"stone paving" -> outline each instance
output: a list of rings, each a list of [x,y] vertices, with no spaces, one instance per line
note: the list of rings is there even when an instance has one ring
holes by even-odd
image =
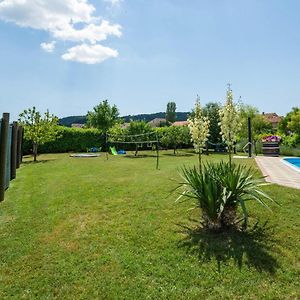
[[[264,176],[266,176],[266,181],[272,183],[293,188],[300,189],[300,172],[298,172],[284,163],[281,158],[277,157],[271,157],[257,156],[255,159],[257,164],[261,171]]]

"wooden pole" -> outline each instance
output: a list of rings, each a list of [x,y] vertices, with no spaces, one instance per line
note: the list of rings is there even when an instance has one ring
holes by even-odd
[[[20,161],[22,164],[23,160],[23,150],[24,136],[24,129],[25,128],[21,127],[21,139],[20,137],[21,141],[21,146],[20,157]]]
[[[16,168],[19,168],[22,161],[22,150],[23,134],[23,128],[20,126],[18,126],[17,135],[17,153]]]
[[[4,196],[6,187],[6,168],[7,148],[8,137],[9,123],[9,113],[3,113],[3,116],[1,121],[1,125],[0,146],[0,202],[4,200]]]
[[[12,134],[11,151],[11,180],[16,178],[16,174],[17,156],[17,142],[18,126],[17,122],[13,122],[12,129]]]

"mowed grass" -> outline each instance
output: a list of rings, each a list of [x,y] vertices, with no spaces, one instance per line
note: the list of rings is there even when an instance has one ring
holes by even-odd
[[[299,241],[300,215],[300,191],[272,185],[263,188],[282,206],[271,205],[273,214],[256,204],[248,205],[251,215],[251,227],[246,233],[232,232],[217,234],[208,234],[204,231],[189,230],[197,225],[193,219],[199,220],[200,211],[189,211],[191,203],[174,203],[177,195],[169,193],[180,179],[178,169],[182,166],[197,163],[197,157],[184,152],[175,157],[169,152],[162,152],[159,171],[155,169],[155,157],[132,158],[119,156],[106,158],[104,153],[98,158],[70,158],[67,154],[41,155],[37,164],[25,161],[7,192],[5,201],[0,204],[0,299],[290,299],[299,299],[300,265],[300,245]],[[226,155],[210,155],[207,159],[214,161],[226,159]],[[255,166],[254,160],[240,159],[238,163]],[[258,219],[260,225],[252,227]]]

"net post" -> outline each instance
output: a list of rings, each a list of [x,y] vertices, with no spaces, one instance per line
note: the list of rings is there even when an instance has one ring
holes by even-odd
[[[156,167],[157,171],[159,168],[159,142],[157,132],[156,134],[156,150],[157,154]]]
[[[248,116],[248,157],[251,158],[252,156],[252,133],[251,128],[252,130],[251,125],[251,118],[252,117]]]
[[[108,150],[109,152],[108,147],[108,136],[106,131],[105,135],[105,139],[106,139],[105,143],[106,151],[106,159],[108,160],[109,155],[108,154]]]

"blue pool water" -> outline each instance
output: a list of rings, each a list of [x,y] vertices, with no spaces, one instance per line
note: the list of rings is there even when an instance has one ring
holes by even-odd
[[[300,158],[284,158],[285,161],[293,165],[294,166],[299,168],[300,170]]]

